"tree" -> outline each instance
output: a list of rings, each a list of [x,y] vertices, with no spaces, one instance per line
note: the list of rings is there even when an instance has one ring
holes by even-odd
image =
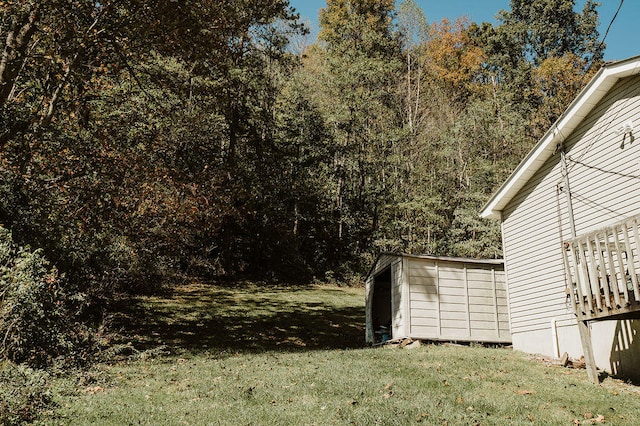
[[[402,58],[399,39],[393,28],[394,2],[390,0],[381,1],[365,0],[352,1],[330,0],[320,14],[321,29],[319,37],[322,48],[315,50],[320,63],[318,84],[313,85],[314,97],[332,133],[333,153],[330,188],[333,196],[333,222],[335,226],[331,251],[332,269],[336,270],[341,266],[358,270],[370,261],[371,245],[380,229],[381,212],[394,196],[397,170],[393,164],[397,159],[398,145],[402,124],[397,105],[397,82],[402,63]]]
[[[409,131],[413,133],[423,116],[423,111],[421,107],[422,85],[423,75],[425,68],[425,56],[422,51],[430,36],[430,30],[425,15],[414,0],[405,0],[398,5],[398,21],[405,61],[405,72],[406,78],[402,80],[405,87],[401,89],[406,95],[404,102],[404,110],[405,122]]]
[[[478,46],[474,44],[468,32],[469,23],[463,17],[451,24],[446,18],[440,23],[432,25],[430,40],[426,44],[426,54],[428,58],[428,75],[456,100],[463,105],[469,97],[482,88],[478,79],[485,58],[484,53]]]
[[[603,46],[597,42],[598,38],[597,26],[598,22],[598,16],[596,10],[598,3],[591,0],[586,0],[582,13],[574,12],[575,6],[575,0],[512,0],[510,11],[501,11],[499,17],[501,24],[510,34],[521,48],[521,55],[535,66],[539,66],[545,59],[552,57],[561,57],[566,54],[573,54],[587,63],[602,60]]]
[[[248,207],[243,186],[256,178],[245,173],[255,169],[260,150],[268,147],[276,90],[271,70],[289,61],[286,51],[287,32],[299,31],[285,0],[272,0],[267,2],[190,0],[184,2],[132,0],[114,2],[47,1],[2,2],[0,9],[2,35],[0,73],[0,156],[2,173],[0,219],[13,230],[16,239],[40,248],[70,279],[70,284],[105,294],[119,281],[126,285],[137,276],[146,280],[163,265],[184,270],[195,257],[214,264],[221,259],[230,259],[231,238],[225,237],[229,224],[238,224]]]

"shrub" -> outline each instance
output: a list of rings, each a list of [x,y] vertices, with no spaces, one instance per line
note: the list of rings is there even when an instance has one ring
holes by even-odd
[[[53,403],[47,382],[47,374],[41,371],[35,370],[23,365],[19,365],[9,362],[1,362],[0,367],[0,424],[4,426],[22,425],[35,420],[38,415]]]
[[[70,352],[73,346],[73,329],[69,311],[67,307],[68,298],[65,294],[61,279],[55,268],[51,268],[39,250],[32,251],[27,248],[15,247],[10,232],[0,226],[0,357],[19,363],[27,363],[33,367],[45,366],[57,357]]]

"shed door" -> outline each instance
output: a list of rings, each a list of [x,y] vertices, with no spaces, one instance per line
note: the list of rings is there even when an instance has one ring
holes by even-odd
[[[371,315],[374,334],[374,343],[380,343],[392,338],[392,299],[391,295],[392,285],[391,265],[374,277],[374,285],[371,309],[372,309]]]

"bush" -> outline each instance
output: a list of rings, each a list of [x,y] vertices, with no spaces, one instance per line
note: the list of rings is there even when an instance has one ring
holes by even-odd
[[[61,279],[55,268],[51,268],[39,250],[32,251],[27,248],[15,247],[10,232],[0,226],[0,359],[4,358],[19,363],[26,363],[33,367],[40,367],[51,363],[55,358],[68,353],[73,349],[74,333],[70,314],[67,305],[69,299],[65,294]]]
[[[34,421],[40,412],[53,404],[52,399],[48,386],[46,373],[9,362],[2,362],[0,366],[0,424],[4,426],[22,425]]]

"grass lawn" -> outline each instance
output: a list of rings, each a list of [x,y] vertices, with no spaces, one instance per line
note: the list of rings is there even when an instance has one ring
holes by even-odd
[[[478,346],[426,345],[416,349],[367,348],[364,344],[364,290],[323,286],[301,287],[248,286],[192,285],[177,289],[171,296],[135,298],[114,321],[121,329],[105,361],[78,380],[58,379],[59,409],[43,418],[42,424],[87,425],[390,425],[407,424],[470,425],[559,424],[640,424],[640,389],[609,377],[599,385],[590,384],[584,370],[572,370],[550,365],[506,348],[487,348]]]

